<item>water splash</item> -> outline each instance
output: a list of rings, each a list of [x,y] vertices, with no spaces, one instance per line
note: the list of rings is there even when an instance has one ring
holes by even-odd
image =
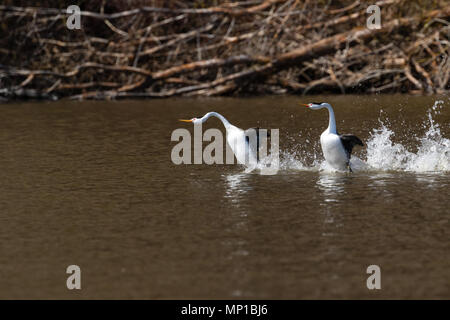
[[[395,171],[418,172],[435,172],[450,171],[450,140],[442,136],[439,124],[437,124],[433,118],[433,114],[438,114],[442,108],[444,102],[440,100],[435,102],[431,109],[427,111],[427,119],[423,125],[427,130],[423,136],[418,137],[414,137],[417,144],[417,152],[408,151],[408,148],[401,143],[393,143],[392,138],[396,135],[384,122],[380,120],[380,128],[374,129],[367,144],[367,157],[365,162],[369,165],[371,169],[385,171],[391,170]]]
[[[294,152],[282,151],[280,155],[280,169],[283,170],[313,170],[313,167],[311,167],[306,164],[306,160],[304,156],[300,155],[296,152]]]

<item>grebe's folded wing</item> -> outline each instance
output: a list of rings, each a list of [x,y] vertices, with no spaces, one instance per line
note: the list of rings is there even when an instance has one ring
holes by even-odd
[[[350,157],[353,147],[356,145],[364,146],[363,142],[356,136],[355,135],[347,134],[341,134],[343,135],[339,135],[340,140],[349,157]]]
[[[246,130],[245,131],[245,137],[247,144],[251,147],[253,152],[256,154],[257,160],[258,162],[259,160],[259,156],[260,142],[263,141],[269,137],[270,137],[270,131],[266,130],[266,134],[264,137],[263,132],[265,131],[263,131],[258,127],[254,127],[256,128],[250,128]],[[256,134],[256,151],[253,147],[255,146],[250,145],[250,137],[254,134]]]

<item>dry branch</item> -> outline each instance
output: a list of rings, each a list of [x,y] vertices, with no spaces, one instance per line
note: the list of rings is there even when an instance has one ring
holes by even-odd
[[[25,7],[0,5],[0,48],[0,96],[8,98],[34,97],[38,98],[70,97],[80,99],[94,99],[137,97],[201,96],[249,93],[299,92],[304,94],[324,90],[345,93],[349,92],[400,91],[442,92],[449,89],[450,65],[448,55],[450,44],[448,39],[450,6],[443,1],[434,1],[435,8],[402,15],[405,0],[384,0],[376,2],[383,10],[382,29],[365,28],[366,4],[359,1],[344,1],[342,7],[322,6],[310,1],[292,0],[278,0],[226,2],[210,7],[195,7],[189,2],[131,8],[117,0],[103,2],[100,12],[89,10],[82,10],[83,31],[69,31],[65,26],[66,11],[57,8]]]

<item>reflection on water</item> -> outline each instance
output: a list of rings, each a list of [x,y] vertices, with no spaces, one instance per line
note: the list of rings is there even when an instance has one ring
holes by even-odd
[[[374,173],[369,176],[371,180],[371,183],[367,184],[370,186],[376,188],[378,188],[386,186],[389,181],[395,177],[394,174],[381,172],[382,173]]]
[[[344,191],[345,183],[351,178],[344,174],[334,174],[320,173],[317,182],[317,187],[322,193],[324,197],[324,202],[338,202],[338,195]]]
[[[248,179],[248,174],[242,173],[236,173],[234,174],[228,174],[225,176],[226,184],[226,189],[225,198],[229,200],[233,206],[239,207],[239,202],[243,196],[250,188],[246,182],[247,177]]]
[[[328,237],[334,237],[340,226],[341,227],[338,215],[334,207],[342,201],[342,194],[345,190],[346,184],[349,178],[346,174],[332,174],[320,173],[317,182],[317,188],[323,197],[323,201],[320,205],[322,209],[321,213],[323,216],[323,223],[324,229],[321,236]],[[333,251],[332,246],[329,252]]]
[[[318,140],[327,123],[327,114],[298,108],[298,97],[272,97],[237,99],[226,98],[104,102],[58,102],[54,103],[1,105],[0,130],[0,240],[2,247],[0,258],[0,298],[74,298],[65,286],[67,265],[76,264],[82,268],[82,289],[76,298],[205,299],[249,298],[258,299],[285,298],[449,298],[450,269],[449,220],[450,179],[448,149],[450,114],[447,101],[436,107],[437,97],[381,96],[341,96],[337,97],[315,97],[310,100],[327,101],[334,105],[339,131],[358,135],[368,147],[355,149],[355,157],[368,162],[371,168],[362,167],[353,174],[334,172],[325,168]],[[280,128],[281,170],[275,175],[262,175],[257,172],[246,173],[242,166],[219,165],[174,165],[170,160],[171,148],[170,133],[180,125],[177,119],[196,114],[204,114],[213,108],[239,127]],[[384,280],[381,292],[369,292],[365,286],[367,265],[380,265]],[[204,129],[217,126],[216,121],[205,123]],[[385,111],[380,125],[380,107]],[[399,112],[399,105],[409,106]],[[429,112],[431,106],[440,112]]]
[[[224,247],[231,253],[227,256],[227,260],[234,264],[233,274],[237,277],[241,274],[247,271],[246,265],[247,263],[246,258],[250,255],[248,242],[242,235],[248,231],[248,214],[246,208],[241,208],[240,203],[244,198],[245,201],[245,194],[252,189],[248,186],[247,179],[249,178],[249,174],[239,172],[241,173],[232,173],[225,175],[226,184],[225,199],[229,202],[229,206],[231,209],[231,225],[224,227],[227,231],[234,235],[231,239],[223,242]],[[241,297],[245,294],[252,294],[246,291],[238,282],[233,288],[230,293],[231,296],[237,298]]]
[[[418,183],[419,183],[425,187],[432,189],[433,188],[438,187],[442,184],[443,180],[439,175],[433,174],[419,174],[421,175],[416,175],[416,179]]]

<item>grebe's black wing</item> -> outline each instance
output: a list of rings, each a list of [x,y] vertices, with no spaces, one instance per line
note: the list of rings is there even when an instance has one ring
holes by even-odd
[[[250,128],[246,130],[245,131],[245,138],[248,145],[250,144],[250,136],[256,134],[256,150],[253,151],[255,152],[257,157],[257,161],[259,161],[259,156],[260,142],[263,141],[269,137],[270,137],[270,133],[268,130],[263,130],[258,127],[254,128]],[[263,135],[264,131],[265,131],[266,135],[265,136]]]
[[[339,135],[341,142],[349,157],[350,158],[352,151],[353,147],[356,145],[364,146],[363,142],[356,136],[355,135],[347,134],[341,134],[343,135]]]

